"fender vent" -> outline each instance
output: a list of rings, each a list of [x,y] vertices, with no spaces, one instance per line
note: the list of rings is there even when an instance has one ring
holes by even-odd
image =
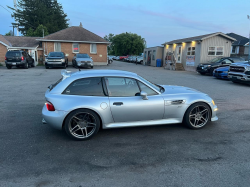
[[[185,103],[185,100],[175,100],[170,102],[172,103],[170,104],[180,104]]]

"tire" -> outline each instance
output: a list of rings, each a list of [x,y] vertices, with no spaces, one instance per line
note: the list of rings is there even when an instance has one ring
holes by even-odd
[[[212,67],[209,72],[209,75],[213,76],[213,73],[214,69]]]
[[[91,66],[91,69],[93,69],[93,66]]]
[[[210,121],[211,117],[211,110],[207,103],[199,102],[191,105],[187,110],[184,116],[183,120],[183,124],[185,124],[188,128],[193,129],[199,129],[204,127]]]
[[[63,68],[66,69],[67,66],[66,61]]]
[[[66,62],[66,67],[68,67],[68,59]]]
[[[31,65],[31,67],[35,67],[34,60]]]
[[[13,66],[6,65],[7,69],[11,69],[12,67]]]
[[[64,129],[69,137],[73,138],[75,140],[86,140],[91,138],[99,131],[100,127],[100,119],[98,115],[94,112],[90,110],[86,109],[79,109],[72,112],[67,116],[65,120]]]
[[[27,61],[24,65],[24,68],[27,69],[29,68],[29,65]]]
[[[49,66],[45,64],[45,68],[48,69],[49,69]]]

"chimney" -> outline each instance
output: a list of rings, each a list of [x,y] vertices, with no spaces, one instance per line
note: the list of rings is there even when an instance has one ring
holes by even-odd
[[[83,27],[81,21],[79,27]]]

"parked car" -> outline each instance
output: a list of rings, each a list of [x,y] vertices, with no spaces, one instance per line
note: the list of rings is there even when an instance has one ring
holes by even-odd
[[[137,63],[138,63],[142,64],[143,62],[143,57],[139,56],[141,57],[137,57]]]
[[[26,69],[30,68],[28,67],[35,67],[34,60],[26,51],[19,50],[15,50],[13,51],[7,51],[6,55],[5,56],[5,62],[7,69],[11,69],[14,65],[15,66],[18,68],[22,67]]]
[[[231,66],[226,66],[218,68],[213,71],[213,76],[220,79],[228,79],[228,74],[230,67]],[[243,63],[243,64],[248,62],[246,61],[242,61],[244,62],[240,62],[238,63],[237,64]],[[231,65],[232,65],[236,64],[236,63],[232,63]]]
[[[84,53],[78,53],[76,54],[75,55],[72,60],[72,66],[78,68],[83,67],[88,68],[92,68],[93,70],[93,65],[94,67],[92,57],[91,58],[88,54]]]
[[[237,63],[230,65],[228,76],[229,80],[230,80],[235,83],[243,83],[250,84],[250,61],[249,61],[245,63]]]
[[[232,63],[238,62],[245,61],[245,59],[240,57],[218,57],[213,59],[207,63],[201,64],[198,65],[196,71],[203,75],[207,73],[211,75],[213,75],[214,68],[215,69],[219,67],[228,66]]]
[[[45,68],[47,69],[51,67],[51,68],[54,67],[62,67],[64,68],[68,67],[68,58],[66,56],[64,52],[50,52],[47,57],[45,54],[46,59],[45,57]]]
[[[217,107],[212,99],[206,94],[187,87],[177,86],[160,85],[152,83],[132,72],[115,70],[101,70],[79,71],[74,73],[66,70],[62,70],[62,78],[54,84],[50,85],[45,94],[46,102],[42,110],[43,119],[43,123],[47,123],[60,130],[64,129],[71,138],[79,140],[85,140],[90,138],[96,134],[101,125],[103,129],[123,127],[128,127],[171,124],[183,123],[192,129],[200,129],[210,122],[218,120],[216,115]]]
[[[120,58],[121,57],[117,56],[113,59],[115,60],[119,60]]]

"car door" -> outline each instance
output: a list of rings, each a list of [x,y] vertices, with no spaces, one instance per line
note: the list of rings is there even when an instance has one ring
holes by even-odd
[[[152,93],[148,94],[148,100],[143,100],[140,95],[141,89],[138,84],[137,80],[131,78],[123,77],[105,77],[105,81],[107,86],[109,98],[110,106],[114,122],[129,122],[142,121],[155,120],[162,119],[164,114],[164,101],[161,95],[156,92],[150,88]]]

